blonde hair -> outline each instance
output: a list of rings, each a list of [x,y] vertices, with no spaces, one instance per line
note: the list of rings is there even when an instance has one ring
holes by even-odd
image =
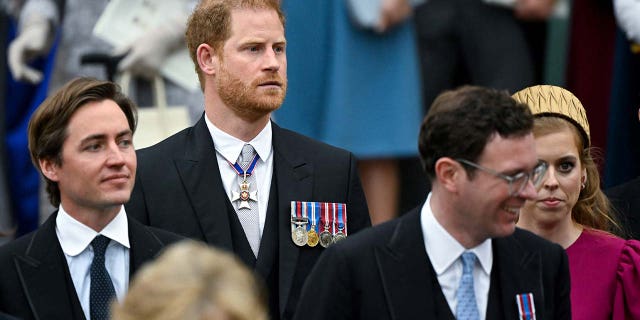
[[[206,320],[228,319],[235,320],[267,320],[264,293],[251,272],[234,257],[230,254],[191,240],[186,240],[170,247],[155,261],[143,267],[133,280],[127,295],[121,304],[114,302],[112,309],[112,319],[117,320],[143,319],[156,320],[201,319]]]
[[[616,218],[612,213],[612,205],[600,187],[600,179],[597,166],[592,155],[593,148],[587,147],[584,144],[581,133],[577,127],[563,118],[550,115],[544,116],[535,116],[533,134],[537,137],[557,132],[564,129],[569,129],[574,137],[574,141],[577,148],[580,152],[580,161],[581,165],[586,171],[586,180],[575,205],[572,209],[571,214],[574,221],[584,226],[609,232],[618,235],[622,235],[622,229]]]

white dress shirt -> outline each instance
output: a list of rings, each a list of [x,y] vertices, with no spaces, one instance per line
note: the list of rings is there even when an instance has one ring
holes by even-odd
[[[130,246],[128,234],[128,221],[123,205],[116,217],[99,233],[88,227],[72,217],[64,210],[63,205],[60,205],[56,221],[56,234],[64,253],[74,286],[86,319],[90,319],[89,301],[91,280],[90,269],[94,255],[90,242],[99,234],[112,240],[108,245],[105,255],[105,266],[111,278],[118,300],[122,300],[128,289],[130,264],[129,253]]]
[[[492,241],[488,239],[476,247],[467,250],[449,233],[442,226],[437,220],[433,214],[430,204],[431,196],[431,192],[421,210],[421,225],[425,243],[425,248],[436,274],[444,295],[453,314],[456,314],[457,299],[456,294],[463,273],[462,262],[460,257],[463,252],[468,251],[474,252],[480,262],[475,264],[473,273],[474,277],[474,289],[480,317],[481,320],[486,319],[486,312],[487,308],[490,283],[490,278],[493,261],[493,254],[491,245]]]
[[[232,191],[239,191],[239,186],[237,180],[237,173],[232,166],[237,160],[241,153],[242,149],[245,144],[249,144],[253,146],[260,158],[257,163],[252,174],[255,176],[257,185],[258,206],[260,227],[260,238],[262,237],[266,216],[273,171],[272,127],[270,120],[265,127],[255,138],[248,142],[245,142],[232,136],[218,128],[205,116],[205,121],[214,142],[217,160],[223,185],[230,202],[232,198]]]

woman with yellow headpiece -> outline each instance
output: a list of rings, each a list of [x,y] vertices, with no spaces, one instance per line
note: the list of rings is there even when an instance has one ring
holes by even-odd
[[[563,246],[566,250],[570,263],[572,314],[573,319],[640,319],[640,242],[633,240],[625,240],[615,235],[620,233],[621,228],[613,215],[610,203],[600,188],[599,174],[591,154],[589,126],[584,108],[578,99],[570,92],[560,87],[544,85],[530,87],[516,93],[513,97],[520,102],[528,104],[535,117],[534,133],[538,158],[547,163],[549,167],[536,199],[527,202],[521,210],[518,226]]]

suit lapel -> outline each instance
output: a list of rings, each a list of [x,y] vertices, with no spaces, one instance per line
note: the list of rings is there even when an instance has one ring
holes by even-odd
[[[424,241],[420,221],[420,209],[416,208],[407,214],[399,221],[389,242],[386,246],[377,248],[375,252],[377,265],[379,269],[383,288],[392,319],[411,319],[418,315],[426,319],[451,319],[452,315],[442,293],[434,270],[424,248]]]
[[[15,255],[14,261],[22,286],[36,319],[49,319],[53,318],[68,319],[84,319],[83,311],[72,283],[65,258],[55,232],[55,218],[58,213],[54,213],[47,220],[34,234],[24,255]]]
[[[131,245],[130,254],[130,266],[129,270],[130,278],[132,280],[135,273],[145,262],[153,260],[165,245],[140,223],[133,219],[128,218],[128,231]]]
[[[292,242],[290,234],[290,201],[311,201],[313,180],[313,166],[292,148],[281,128],[272,122],[274,157],[274,174],[276,178],[278,197],[277,203],[269,203],[269,207],[277,205],[279,240],[279,304],[281,315],[286,306],[296,268],[299,252],[299,248]]]
[[[526,293],[532,293],[534,297],[534,302],[538,301],[535,306],[537,314],[544,314],[542,309],[543,305],[539,303],[544,301],[541,276],[542,268],[541,257],[538,252],[532,252],[524,249],[517,238],[512,236],[504,238],[497,238],[493,240],[494,256],[494,260],[497,265],[499,284],[495,284],[493,276],[491,286],[497,285],[501,292],[500,297],[500,301],[489,301],[489,304],[496,303],[501,303],[505,319],[516,319],[519,315],[516,302],[516,295]]]
[[[199,221],[206,242],[233,251],[231,235],[229,228],[228,210],[233,210],[230,205],[223,186],[214,146],[203,116],[194,127],[183,157],[179,157],[174,160],[178,171],[189,196]]]
[[[277,183],[273,177],[269,195],[269,199],[264,228],[259,250],[259,254],[256,261],[255,271],[266,279],[270,274],[274,265],[274,261],[277,257],[278,235],[278,225],[279,221],[277,203]]]

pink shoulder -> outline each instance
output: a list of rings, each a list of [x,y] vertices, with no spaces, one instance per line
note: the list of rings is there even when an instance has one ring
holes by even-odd
[[[614,317],[614,319],[640,319],[640,303],[636,303],[640,300],[640,241],[634,240],[626,240],[622,249],[617,270],[618,284],[616,302],[614,308],[614,314],[623,315],[622,317]]]

